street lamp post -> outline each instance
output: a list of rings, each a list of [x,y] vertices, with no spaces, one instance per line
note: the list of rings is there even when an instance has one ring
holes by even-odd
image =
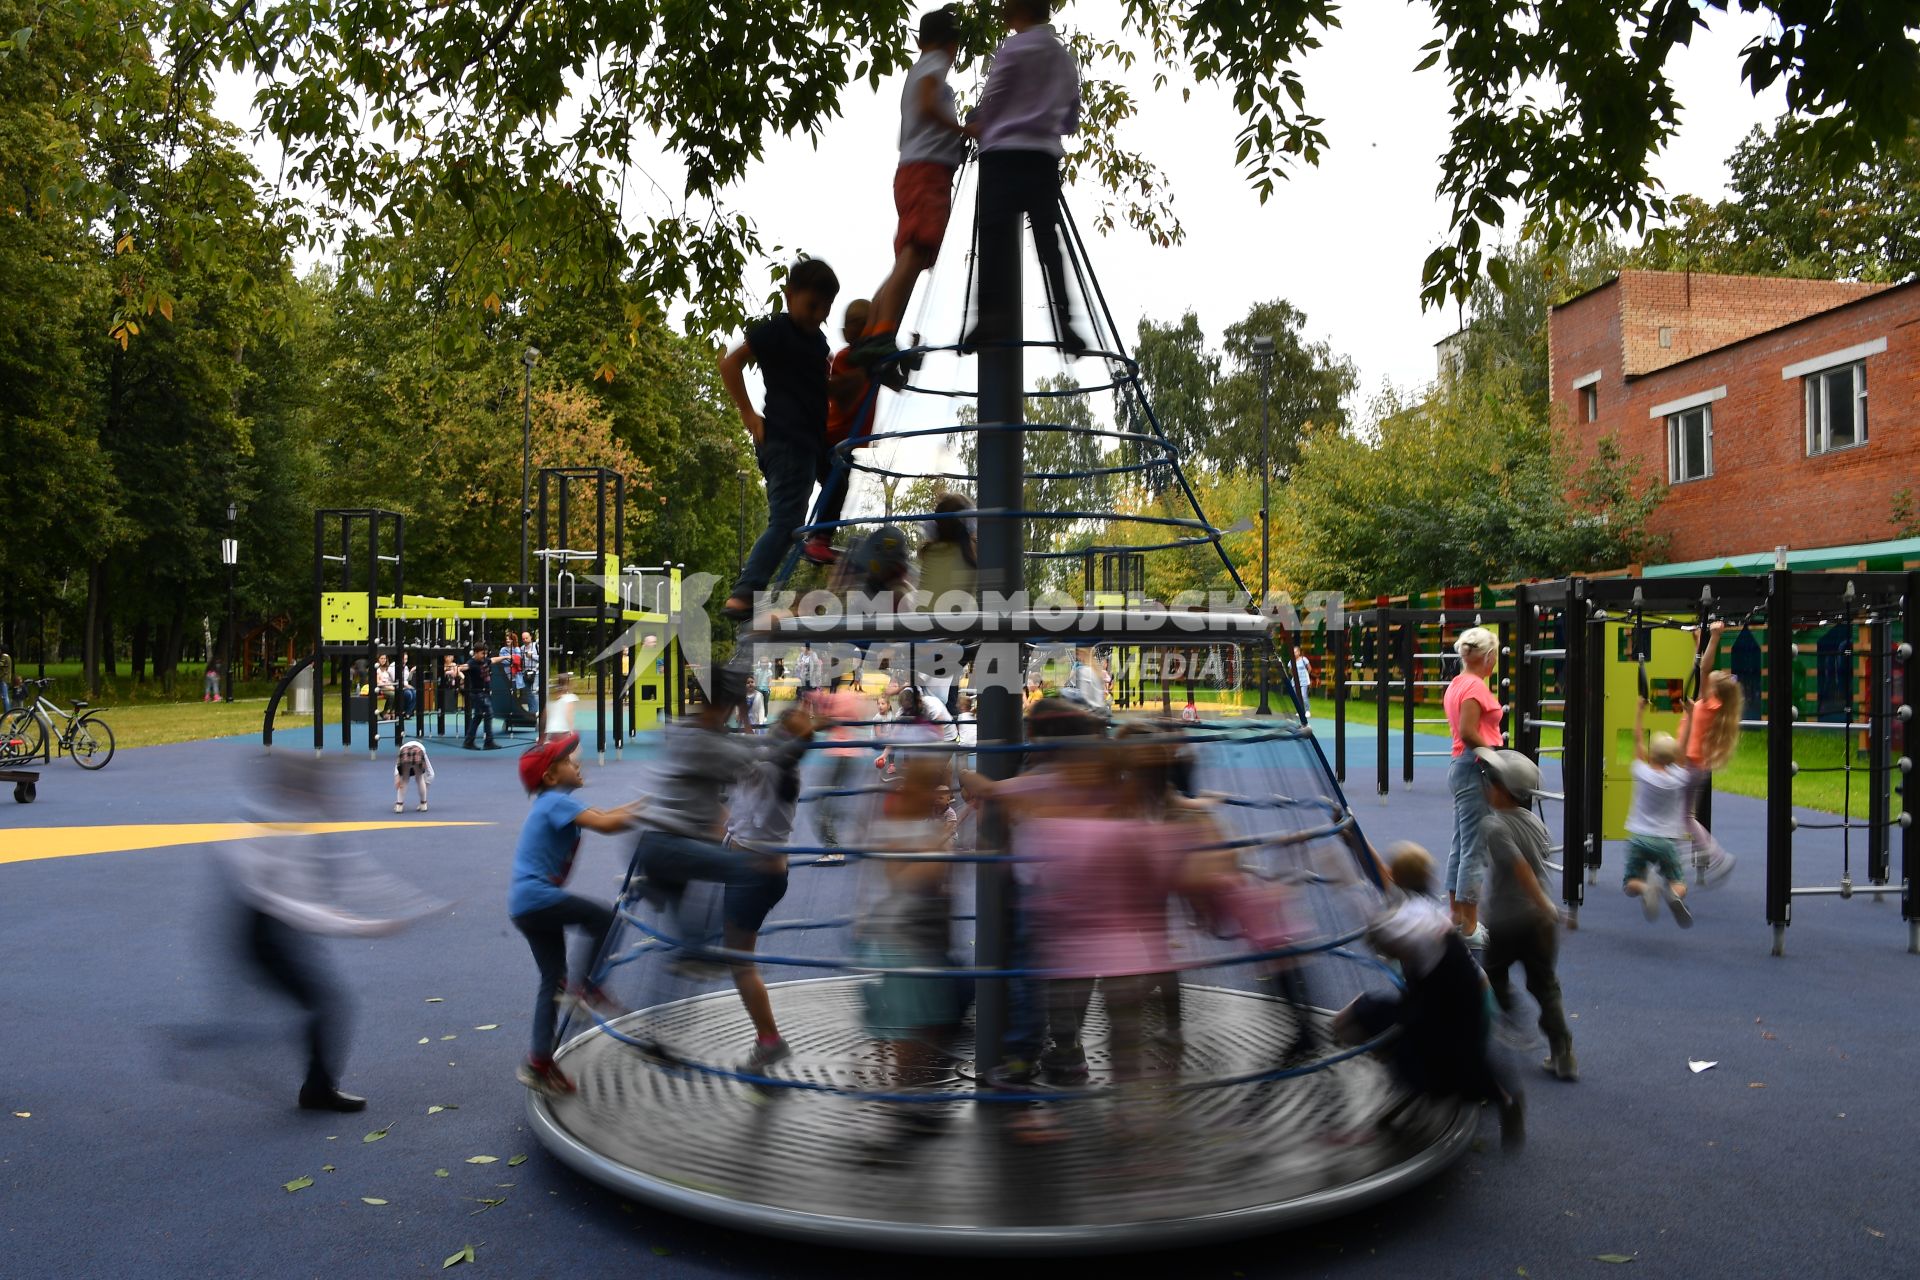
[[[221,540],[221,559],[226,568],[227,584],[227,600],[225,634],[222,661],[222,678],[225,700],[231,702],[233,698],[233,646],[235,626],[235,579],[238,555],[237,525],[237,504],[231,503],[227,506],[228,536]]]
[[[1261,335],[1252,339],[1251,350],[1260,367],[1262,412],[1262,441],[1261,470],[1262,488],[1260,514],[1261,536],[1261,593],[1259,607],[1264,614],[1267,610],[1270,588],[1270,393],[1271,371],[1275,353],[1275,341],[1271,336]],[[1261,654],[1259,701],[1255,714],[1263,716],[1271,714],[1269,695],[1269,669],[1273,642],[1269,634],[1268,644]]]
[[[523,382],[523,478],[520,520],[520,605],[526,606],[526,590],[529,578],[528,526],[532,512],[530,504],[531,420],[530,402],[531,370],[541,355],[537,348],[529,346],[523,354],[524,375]]]

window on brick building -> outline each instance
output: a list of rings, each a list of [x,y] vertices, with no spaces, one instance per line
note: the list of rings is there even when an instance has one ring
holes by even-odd
[[[1590,385],[1581,389],[1581,407],[1584,422],[1591,423],[1597,421],[1597,385]]]
[[[1701,406],[1669,415],[1666,419],[1669,439],[1669,483],[1679,483],[1712,476],[1712,415],[1710,406]]]
[[[1866,378],[1864,360],[1811,374],[1804,378],[1805,394],[1807,451],[1810,456],[1865,444],[1867,437]]]

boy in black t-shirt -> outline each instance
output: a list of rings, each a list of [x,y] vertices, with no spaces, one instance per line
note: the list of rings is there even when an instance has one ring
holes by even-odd
[[[767,489],[769,523],[753,547],[722,611],[729,618],[740,622],[751,614],[753,594],[766,588],[796,530],[804,521],[825,446],[830,350],[822,329],[838,291],[838,279],[826,262],[810,258],[794,265],[787,278],[785,311],[749,328],[744,342],[720,359],[720,375],[752,440]],[[755,412],[745,387],[744,370],[749,362],[760,365],[765,383],[764,412]]]
[[[491,694],[492,667],[499,659],[490,659],[485,644],[474,646],[472,657],[464,669],[465,699],[465,748],[474,750],[477,730],[483,725],[485,732],[484,750],[497,749],[492,721]]]

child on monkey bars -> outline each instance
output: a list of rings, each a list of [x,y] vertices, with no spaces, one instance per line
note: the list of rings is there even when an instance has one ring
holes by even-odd
[[[1693,683],[1698,694],[1697,700],[1682,700],[1677,739],[1684,747],[1685,786],[1683,812],[1697,872],[1706,888],[1716,887],[1731,873],[1736,860],[1696,817],[1697,804],[1713,773],[1727,765],[1738,743],[1744,692],[1732,672],[1713,668],[1724,623],[1716,620],[1707,631],[1696,661]]]

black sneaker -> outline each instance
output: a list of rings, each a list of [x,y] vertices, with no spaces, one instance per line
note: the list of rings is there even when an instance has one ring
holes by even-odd
[[[1499,1106],[1502,1148],[1509,1153],[1516,1152],[1525,1145],[1525,1128],[1524,1119],[1525,1105],[1523,1096],[1516,1093],[1504,1100]]]
[[[309,1085],[302,1088],[297,1102],[301,1109],[348,1113],[364,1111],[367,1105],[366,1098],[344,1093],[335,1087]]]

